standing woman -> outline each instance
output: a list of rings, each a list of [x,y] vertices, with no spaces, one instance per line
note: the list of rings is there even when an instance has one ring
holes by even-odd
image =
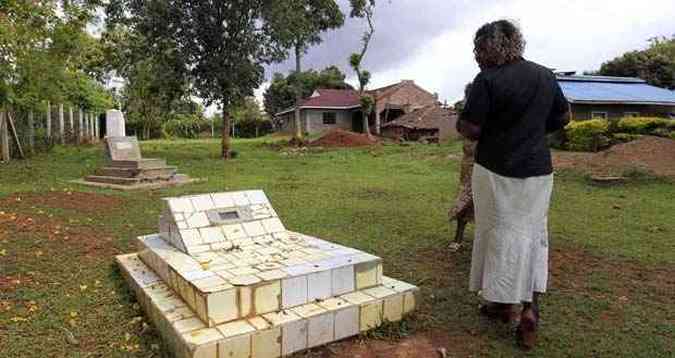
[[[470,282],[470,290],[479,291],[487,303],[481,307],[481,313],[491,317],[498,317],[505,321],[520,321],[517,332],[519,342],[526,350],[535,347],[539,315],[538,296],[546,291],[548,275],[548,242],[547,219],[553,183],[551,156],[547,143],[546,134],[563,128],[568,119],[568,104],[551,70],[523,58],[525,42],[519,28],[505,19],[483,25],[475,34],[474,43],[475,58],[481,70],[472,83],[472,88],[457,126],[459,131],[466,137],[478,140],[472,179],[475,210],[475,237],[473,248]],[[523,303],[522,312],[514,312],[514,305]]]
[[[455,239],[449,246],[450,251],[454,252],[459,250],[463,242],[466,225],[474,220],[474,206],[472,192],[471,181],[476,145],[476,141],[463,136],[463,156],[461,162],[459,184],[460,186],[454,206],[450,209],[448,213],[450,221],[456,220],[456,226]],[[471,82],[465,86],[464,102],[465,102],[471,89]],[[460,112],[462,108],[457,108]]]

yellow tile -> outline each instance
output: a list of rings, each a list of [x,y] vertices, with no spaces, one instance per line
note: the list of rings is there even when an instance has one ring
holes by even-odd
[[[249,317],[252,313],[252,308],[253,304],[252,299],[252,291],[251,287],[245,286],[241,286],[243,287],[239,287],[238,291],[239,313],[239,317]]]
[[[237,289],[231,288],[232,289],[223,290],[218,292],[210,293],[207,297],[207,309],[209,318],[216,324],[227,322],[238,318],[239,314],[237,303]]]
[[[176,321],[185,319],[195,317],[195,315],[191,309],[185,306],[183,307],[178,308],[165,312],[165,319],[169,322],[174,322]]]
[[[291,311],[304,318],[308,318],[328,312],[325,308],[319,306],[319,305],[312,303],[290,309]]]
[[[396,322],[402,319],[404,303],[404,295],[396,294],[397,295],[390,296],[384,300],[383,313],[383,321]]]
[[[240,320],[223,324],[216,327],[221,333],[225,337],[227,338],[255,332],[255,328],[246,320]]]
[[[270,323],[261,316],[257,316],[248,320],[249,323],[257,330],[265,330],[271,327]]]
[[[403,308],[403,315],[407,315],[411,313],[415,310],[416,306],[417,299],[416,294],[417,296],[417,291],[409,291],[405,293],[404,292],[404,296],[403,301],[404,299]]]
[[[367,289],[364,289],[362,292],[366,294],[375,298],[380,299],[394,295],[396,292],[393,290],[383,286],[378,286]]]
[[[370,330],[379,327],[382,323],[382,313],[383,305],[382,301],[377,301],[372,303],[368,303],[361,305],[360,314],[360,328],[361,332]]]
[[[355,265],[356,289],[359,290],[366,288],[372,287],[377,285],[377,269],[378,263],[371,262],[361,263],[362,264]]]
[[[267,330],[255,332],[252,336],[252,350],[251,358],[276,358],[281,356],[281,327],[275,327]]]
[[[226,358],[250,358],[251,354],[251,334],[244,334],[223,340],[218,343],[219,357]]]
[[[352,304],[359,305],[370,302],[374,300],[371,296],[367,295],[362,292],[358,291],[340,296],[340,298],[341,298],[348,302]]]
[[[257,286],[254,290],[254,302],[255,314],[261,314],[279,310],[281,306],[281,283],[279,280]]]
[[[206,328],[205,324],[198,318],[195,317],[173,322],[173,326],[175,330],[179,333],[184,333],[195,330],[200,329]]]
[[[203,294],[195,293],[195,304],[194,308],[197,315],[201,319],[205,322],[209,322],[208,314],[207,309],[207,304],[206,302],[207,298],[205,294]]]
[[[350,306],[350,304],[346,301],[342,299],[338,298],[331,298],[320,302],[318,302],[318,305],[330,311],[335,311]]]

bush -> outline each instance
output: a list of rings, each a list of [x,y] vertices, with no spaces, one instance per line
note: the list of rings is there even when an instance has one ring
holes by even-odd
[[[202,117],[197,115],[176,114],[162,125],[162,136],[165,138],[197,138],[202,131],[204,129],[209,126],[209,122]]]
[[[618,121],[618,130],[622,132],[636,134],[656,134],[655,130],[665,128],[671,125],[671,121],[663,118],[647,117],[626,117]]]
[[[612,135],[612,142],[613,144],[624,143],[630,142],[636,140],[642,136],[637,134],[623,133],[615,133],[613,134]]]
[[[565,128],[566,137],[568,138],[567,149],[575,151],[597,151],[609,144],[608,131],[609,126],[607,120],[597,119],[592,120],[580,121],[574,121],[568,124]]]
[[[671,139],[675,140],[675,131],[673,132],[671,132],[670,137]]]

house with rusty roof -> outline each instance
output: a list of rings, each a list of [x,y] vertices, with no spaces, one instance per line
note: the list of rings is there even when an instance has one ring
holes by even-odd
[[[394,120],[382,125],[382,135],[386,137],[402,140],[413,141],[424,139],[435,142],[444,140],[458,136],[455,128],[457,120],[457,116],[454,110],[436,104],[432,104],[409,112]]]
[[[300,112],[301,124],[303,132],[309,134],[319,133],[328,130],[337,128],[359,132],[363,132],[363,124],[360,97],[358,91],[346,89],[317,89],[310,97],[303,100],[300,105]],[[372,90],[367,92],[374,100],[374,109],[369,118],[369,126],[373,133],[379,134],[382,125],[394,120],[403,115],[424,107],[438,103],[438,96],[427,91],[410,80],[405,80],[392,85]],[[295,106],[274,115],[281,122],[282,131],[292,133],[296,130],[294,118]]]
[[[624,117],[675,117],[675,91],[649,85],[646,81],[639,78],[600,76],[575,75],[571,73],[558,73],[557,80],[570,105],[573,120],[584,120],[597,118],[608,119],[616,119]]]

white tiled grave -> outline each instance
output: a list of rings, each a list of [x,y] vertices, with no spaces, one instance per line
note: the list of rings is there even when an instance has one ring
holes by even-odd
[[[285,229],[263,191],[242,191],[164,199],[165,209],[160,218],[160,233],[137,238],[143,250],[136,254],[118,256],[118,262],[150,318],[159,329],[163,337],[180,357],[277,357],[345,338],[376,327],[386,321],[398,321],[415,308],[417,287],[384,277],[381,259],[370,254]]]

